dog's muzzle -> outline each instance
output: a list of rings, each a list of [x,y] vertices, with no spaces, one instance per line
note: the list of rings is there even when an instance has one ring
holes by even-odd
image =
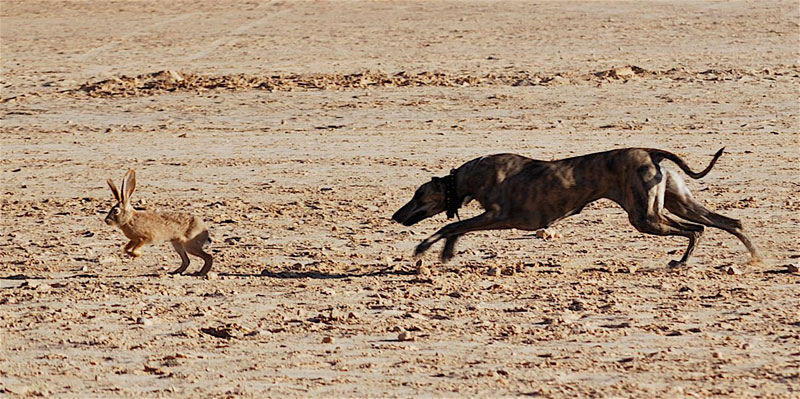
[[[405,209],[401,208],[392,217],[393,220],[406,226],[411,226],[426,218],[427,214],[425,210],[419,210],[407,216],[405,215],[408,213]]]

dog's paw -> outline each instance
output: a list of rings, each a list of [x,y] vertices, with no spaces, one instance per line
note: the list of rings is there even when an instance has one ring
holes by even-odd
[[[453,251],[443,251],[440,256],[440,259],[441,263],[446,263],[454,257],[454,255]]]
[[[416,248],[414,252],[414,256],[417,257],[421,256],[421,255],[429,249],[431,245],[432,244],[427,241],[423,241],[423,242],[419,244]]]

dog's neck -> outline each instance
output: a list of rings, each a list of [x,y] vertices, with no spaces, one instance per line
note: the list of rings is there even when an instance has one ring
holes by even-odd
[[[457,190],[456,169],[451,169],[450,174],[444,178],[445,188],[445,209],[447,218],[449,219],[455,216],[460,220],[458,214],[458,210],[461,206],[461,199],[458,194]]]

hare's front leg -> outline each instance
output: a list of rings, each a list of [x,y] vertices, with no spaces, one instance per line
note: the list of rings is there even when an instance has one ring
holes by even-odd
[[[134,257],[138,257],[142,255],[141,254],[140,250],[143,246],[147,244],[147,242],[143,240],[131,240],[130,244],[129,242],[130,247],[128,249],[128,254]]]
[[[128,255],[134,257],[139,256],[132,253],[133,249],[134,248],[138,246],[139,241],[135,239],[131,239],[125,246],[124,248],[124,252]]]

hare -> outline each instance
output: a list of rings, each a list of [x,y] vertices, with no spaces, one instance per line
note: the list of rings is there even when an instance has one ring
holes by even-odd
[[[130,199],[136,187],[135,170],[129,169],[125,175],[119,191],[110,177],[107,182],[117,202],[109,211],[104,221],[109,225],[119,227],[129,240],[124,249],[127,254],[136,257],[141,255],[140,250],[144,245],[161,243],[169,240],[182,259],[181,266],[169,274],[180,274],[186,270],[190,262],[187,252],[203,259],[204,264],[201,270],[194,275],[205,276],[212,267],[213,259],[211,255],[203,251],[202,247],[210,241],[208,229],[200,218],[186,213],[159,213],[148,211],[137,211],[131,206]]]

